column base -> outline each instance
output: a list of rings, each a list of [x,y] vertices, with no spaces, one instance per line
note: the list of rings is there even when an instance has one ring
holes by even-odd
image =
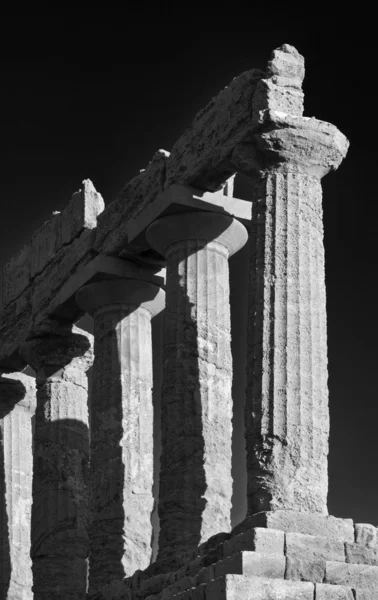
[[[282,510],[252,515],[266,526],[246,528],[242,533],[237,533],[235,528],[232,534],[218,534],[199,546],[197,550],[180,565],[172,558],[171,565],[158,561],[143,571],[137,571],[133,576],[105,587],[94,596],[90,596],[91,600],[107,600],[112,597],[127,600],[170,600],[225,600],[237,598],[241,600],[291,600],[295,598],[302,600],[376,600],[378,585],[378,531],[376,527],[366,524],[353,524],[352,519],[340,519],[328,516]],[[312,521],[311,534],[272,529],[274,518],[276,527],[280,518],[282,527],[309,527]],[[320,526],[328,524],[328,528],[321,531],[329,535],[320,535]],[[242,523],[251,525],[252,516]],[[344,541],[353,533],[351,542]],[[295,523],[294,515],[301,515]]]

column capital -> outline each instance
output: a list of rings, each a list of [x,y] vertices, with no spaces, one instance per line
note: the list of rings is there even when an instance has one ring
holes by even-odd
[[[117,280],[105,280],[85,285],[76,293],[76,301],[81,308],[93,316],[98,311],[103,308],[113,305],[122,305],[126,307],[143,308],[147,309],[152,317],[163,311],[165,304],[165,292],[158,286],[147,281],[126,278]]]
[[[0,371],[0,418],[2,417],[2,413],[8,414],[16,405],[21,406],[32,414],[34,414],[36,405],[35,390],[35,379],[32,377],[20,372],[14,372],[10,373]]]
[[[38,336],[24,342],[20,350],[20,354],[37,373],[37,377],[48,377],[58,371],[67,367],[76,368],[85,372],[90,368],[93,362],[93,336],[85,331],[73,325],[61,329],[57,332],[49,335]]]
[[[192,240],[204,241],[204,245],[214,242],[221,244],[228,250],[228,258],[244,246],[248,238],[248,233],[245,227],[237,220],[228,215],[211,212],[195,211],[195,212],[175,214],[163,217],[158,219],[149,226],[146,233],[147,240],[153,248],[163,255],[165,255],[169,247],[176,243]]]
[[[277,110],[266,110],[263,121],[258,129],[250,136],[250,140],[236,146],[232,158],[235,169],[247,175],[265,175],[271,172],[297,172],[316,177],[320,179],[330,171],[338,168],[348,151],[349,142],[336,126],[312,117],[293,116]]]

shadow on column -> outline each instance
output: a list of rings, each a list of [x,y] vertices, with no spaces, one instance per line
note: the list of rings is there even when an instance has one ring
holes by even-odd
[[[2,425],[0,425],[0,599],[6,599],[8,594],[11,579],[12,569],[10,547],[10,538],[7,509],[6,496],[6,482],[5,463],[4,440],[4,434]],[[5,379],[0,376],[0,423],[13,409],[16,404],[24,398],[26,394],[26,390],[21,381]]]
[[[34,468],[33,488],[32,529],[31,533],[32,543],[31,551],[33,576],[33,588],[37,598],[49,598],[62,593],[66,599],[85,599],[87,583],[87,560],[89,549],[88,528],[89,524],[88,501],[89,467],[88,462],[89,442],[89,429],[83,421],[75,419],[60,419],[49,423],[40,437],[35,440],[34,463],[39,468]],[[36,409],[43,410],[43,404]]]
[[[165,331],[176,331],[175,340],[164,340],[163,367],[163,380],[161,410],[161,442],[162,448],[160,478],[160,498],[158,510],[160,519],[159,559],[168,558],[172,553],[172,547],[176,557],[186,551],[198,546],[201,541],[202,517],[205,509],[206,475],[204,467],[205,453],[205,444],[202,425],[203,418],[202,411],[201,386],[198,364],[199,356],[197,323],[191,316],[194,305],[185,292],[178,271],[167,277],[167,297],[176,294],[173,312],[167,304],[165,311]],[[168,289],[171,284],[172,291]]]

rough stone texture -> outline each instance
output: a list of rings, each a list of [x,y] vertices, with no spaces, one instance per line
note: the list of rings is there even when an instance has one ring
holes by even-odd
[[[30,243],[23,248],[4,268],[4,274],[3,307],[20,295],[37,275],[42,272],[49,263],[53,261],[56,253],[63,247],[71,243],[83,230],[96,228],[97,222],[97,217],[104,209],[104,202],[101,196],[95,189],[90,180],[84,180],[82,189],[75,193],[67,206],[61,213],[57,212],[52,214],[51,219],[35,232]]]
[[[0,350],[0,361],[4,367],[19,369],[25,366],[17,352],[29,333],[33,331],[38,323],[59,308],[56,299],[61,288],[74,273],[94,257],[93,250],[97,218],[104,208],[103,199],[89,180],[84,180],[82,189],[74,194],[68,206],[60,213],[54,213],[49,221],[36,231],[30,243],[21,250],[19,254],[4,267],[3,278],[3,307],[0,316],[0,334],[2,342]],[[74,320],[78,315],[74,308],[73,314],[61,316]]]
[[[355,590],[355,600],[378,600],[378,590],[364,590],[360,588],[360,589]]]
[[[368,592],[376,592],[378,588],[378,567],[365,565],[352,564],[328,561],[326,563],[326,568],[325,583],[348,586],[355,588],[360,588]]]
[[[350,544],[350,543],[345,544],[346,562],[373,565],[378,565],[378,543],[377,528],[369,524],[355,524],[355,543]]]
[[[243,550],[249,550],[263,553],[284,554],[284,550],[285,536],[284,532],[271,530],[260,528],[254,528],[233,537],[229,540],[224,542],[223,547],[223,556],[227,556]]]
[[[158,286],[139,280],[125,279],[118,281],[106,281],[90,284],[77,293],[78,303],[94,317],[95,355],[93,374],[91,409],[91,503],[92,525],[90,531],[90,562],[89,595],[93,596],[103,586],[123,577],[132,575],[136,569],[144,569],[149,565],[152,550],[151,545],[152,530],[151,515],[153,504],[153,433],[151,317],[164,308],[164,293]]]
[[[296,511],[282,510],[267,512],[262,512],[252,515],[239,524],[234,528],[233,533],[236,535],[255,527],[262,527],[289,532],[306,534],[349,542],[354,542],[354,532],[353,521],[350,519],[344,519],[312,513]]]
[[[257,124],[261,123],[264,119],[264,112],[268,107],[272,110],[279,110],[292,115],[301,116],[303,113],[303,99],[302,84],[305,72],[304,69],[304,59],[293,46],[286,44],[273,51],[271,60],[268,64],[267,73],[268,77],[260,80],[253,98],[253,122]]]
[[[159,558],[194,548],[214,534],[229,530],[232,489],[231,466],[232,403],[231,399],[232,363],[230,340],[230,317],[228,257],[246,243],[247,235],[245,228],[230,217],[213,213],[192,213],[161,218],[147,230],[147,237],[152,246],[167,257],[167,278],[163,362],[162,412],[161,416],[162,442],[159,500],[160,531],[159,542]]]
[[[128,238],[127,233],[127,228],[128,220],[135,217],[146,206],[160,193],[164,190],[166,178],[166,162],[168,153],[162,149],[155,153],[155,154],[145,170],[143,170],[127,184],[119,196],[110,204],[99,218],[95,244],[96,251],[106,254],[117,254],[124,248]]]
[[[62,324],[60,335],[45,335],[26,342],[21,350],[25,359],[35,370],[37,375],[37,406],[35,416],[33,471],[33,502],[32,511],[31,554],[33,562],[33,588],[35,600],[44,600],[57,595],[69,599],[84,599],[86,590],[86,559],[88,555],[88,509],[87,486],[89,439],[88,431],[87,378],[85,373],[92,363],[92,351],[91,336],[78,328]]]
[[[355,597],[351,588],[336,585],[320,584],[315,584],[315,600],[354,600]],[[357,593],[357,600],[359,600],[360,597]],[[371,600],[367,598],[366,598],[366,600]]]
[[[21,373],[2,373],[0,377],[0,598],[7,599],[32,600],[32,575],[30,553],[30,540],[32,493],[32,419],[35,409],[35,382],[33,378]]]
[[[305,559],[309,561],[314,560],[321,560],[338,561],[345,562],[345,552],[343,540],[332,539],[311,535],[307,535],[295,533],[286,533],[285,540],[285,553],[288,558],[298,558]]]
[[[287,558],[286,565],[285,579],[291,580],[310,581],[314,583],[323,581],[325,575],[326,561],[319,559],[308,560],[298,557],[293,558]]]
[[[167,162],[167,173],[166,186],[176,183],[189,184],[206,190],[213,191],[220,188],[224,182],[236,172],[230,160],[234,146],[245,139],[252,125],[252,101],[257,85],[264,73],[256,68],[243,73],[237,77],[202,110],[196,116],[190,127],[186,130],[173,147]]]
[[[254,136],[256,142],[248,159],[240,161],[242,170],[259,171],[259,178],[255,180],[254,203],[251,232],[248,368],[248,378],[245,411],[248,481],[247,488],[249,514],[282,508],[326,514],[328,436],[329,428],[327,375],[326,318],[322,210],[320,176],[339,164],[348,147],[345,138],[331,125],[333,135],[328,134],[328,126],[321,127],[300,117],[287,119],[291,122],[286,128],[285,115]]]
[[[314,600],[314,585],[310,583],[299,582],[271,579],[260,577],[248,577],[241,575],[227,575],[211,582],[206,585],[206,600],[247,600],[294,600]]]
[[[284,579],[285,573],[285,559],[283,555],[270,554],[266,554],[244,551],[235,554],[218,562],[214,566],[214,572],[215,578],[228,574],[239,574],[273,578],[279,578]]]

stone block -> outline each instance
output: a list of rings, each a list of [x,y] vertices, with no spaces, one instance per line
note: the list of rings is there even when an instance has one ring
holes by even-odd
[[[205,583],[213,579],[214,579],[215,575],[214,565],[210,565],[207,567],[205,567],[201,569],[200,570],[197,577],[197,584],[200,584]]]
[[[83,229],[94,229],[97,225],[97,217],[105,210],[105,205],[102,196],[96,190],[90,180],[83,180],[83,186],[78,192],[74,193],[69,203],[61,213],[61,240],[64,245],[68,244],[76,237],[80,234]]]
[[[72,274],[76,270],[83,266],[93,258],[92,250],[94,239],[94,231],[90,230],[86,230],[68,246],[61,249],[43,272],[43,273],[35,278],[32,287],[32,307],[34,323],[38,323],[46,314],[50,314],[58,307],[56,297],[61,288],[66,282]]]
[[[347,563],[362,564],[373,565],[378,566],[378,548],[370,548],[365,545],[361,544],[349,544],[345,544],[346,561]]]
[[[159,193],[163,192],[165,184],[167,153],[163,150],[158,150],[154,155],[147,167],[127,183],[125,187],[118,197],[106,207],[105,211],[99,216],[95,244],[95,248],[98,253],[118,255],[127,245],[128,239],[128,222],[153,201]],[[147,248],[135,248],[136,252]]]
[[[186,185],[193,185],[208,191],[216,191],[235,171],[229,162],[229,157],[235,145],[243,140],[250,131],[252,120],[252,101],[258,82],[265,74],[261,71],[253,69],[243,73],[237,77],[223,90],[202,110],[196,116],[192,123],[174,145],[167,162],[167,185],[178,183]]]
[[[314,584],[309,582],[298,582],[258,577],[248,577],[240,575],[227,575],[210,582],[206,587],[206,600],[294,600],[314,600]]]
[[[345,587],[336,585],[324,584],[318,584],[318,582],[315,586],[315,596],[314,600],[354,600],[354,595],[352,589]]]
[[[169,586],[175,582],[174,573],[170,572],[171,573],[162,573],[141,581],[140,589],[144,596],[155,594],[159,594],[164,588]]]
[[[326,561],[320,559],[314,560],[308,560],[297,557],[295,558],[287,558],[287,563],[286,567],[285,578],[290,580],[309,581],[316,583],[320,583],[323,581],[325,573]]]
[[[15,299],[26,289],[30,282],[31,261],[31,244],[29,243],[22,248],[20,252],[7,263],[4,267],[2,277],[2,306],[6,306]]]
[[[238,534],[255,527],[261,527],[289,532],[298,533],[336,539],[347,542],[354,542],[354,529],[352,519],[342,519],[316,513],[302,512],[291,510],[279,510],[275,511],[266,511],[254,514],[248,517],[234,528],[233,533]]]
[[[284,578],[285,570],[285,559],[283,555],[265,554],[254,552],[245,551],[239,552],[220,561],[214,565],[214,576],[217,578],[227,574],[240,574],[252,576],[275,578]]]
[[[287,557],[304,559],[309,561],[314,560],[345,561],[345,554],[344,543],[340,540],[303,534],[293,533],[289,532],[286,535],[285,553]]]
[[[186,591],[195,587],[197,582],[195,577],[184,577],[164,589],[160,596],[161,600],[168,600],[168,598],[171,598],[184,591]]]
[[[368,565],[364,565],[327,561],[326,566],[325,583],[348,586],[355,588],[362,588],[369,592],[378,590],[378,567]]]
[[[201,584],[194,588],[188,590],[184,592],[178,594],[174,596],[175,600],[205,600],[206,596],[206,584]]]
[[[357,523],[355,525],[355,540],[356,544],[363,545],[370,548],[377,548],[377,528],[371,524]]]
[[[44,270],[48,263],[52,261],[56,253],[58,252],[62,245],[61,226],[61,214],[58,212],[52,214],[49,220],[43,224],[43,226],[36,231],[32,237],[31,246],[31,272],[30,270],[31,279],[33,279]]]
[[[360,588],[355,590],[355,600],[378,600],[378,590],[372,591],[374,590],[365,590]]]
[[[223,556],[226,557],[237,552],[244,551],[254,551],[265,554],[284,554],[284,548],[285,536],[284,532],[256,527],[235,536],[223,543]]]

